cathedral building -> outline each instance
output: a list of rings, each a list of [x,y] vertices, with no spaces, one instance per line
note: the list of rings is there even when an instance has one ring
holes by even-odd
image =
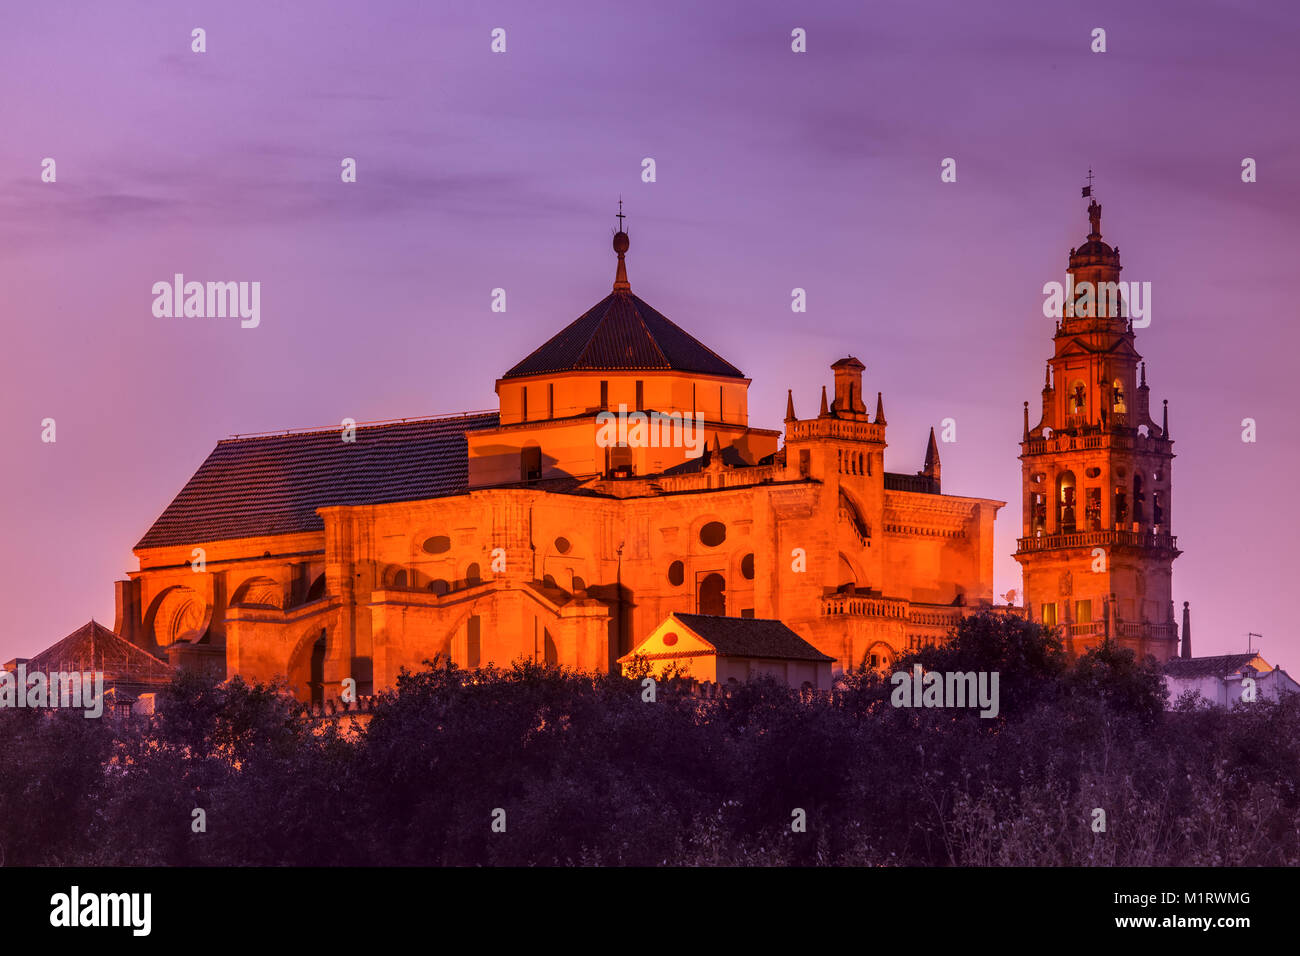
[[[1082,295],[1068,295],[1056,328],[1037,423],[1032,426],[1029,403],[1025,403],[1022,445],[1023,531],[1015,557],[1023,568],[1025,605],[1031,617],[1061,629],[1068,650],[1077,654],[1108,640],[1163,662],[1175,655],[1177,640],[1172,593],[1172,562],[1180,555],[1171,527],[1171,468],[1173,456],[1166,401],[1158,424],[1152,419],[1145,364],[1135,347],[1135,330],[1123,293],[1119,250],[1101,241],[1101,207],[1094,199],[1089,207],[1091,230],[1084,245],[1069,252],[1069,287]]]
[[[944,639],[961,617],[993,602],[993,520],[1004,502],[942,493],[939,454],[931,432],[924,468],[914,475],[885,471],[887,423],[881,394],[868,413],[861,360],[837,360],[814,413],[800,418],[789,395],[783,430],[751,426],[745,374],[632,293],[627,270],[628,235],[615,234],[616,277],[610,293],[496,380],[497,410],[478,413],[222,440],[133,550],[140,566],[117,584],[117,634],[175,666],[264,681],[282,674],[303,700],[332,699],[350,677],[361,694],[394,686],[398,673],[440,655],[468,668],[526,658],[591,671],[616,671],[619,660],[673,614],[776,620],[833,662],[836,671],[886,665],[901,651]],[[1055,516],[1042,539],[1029,534],[1023,553],[1072,568],[1072,552],[1047,548],[1067,526]],[[1044,439],[1041,426],[1026,441],[1026,457],[1052,454],[1026,470],[1065,468],[1064,438]],[[1116,552],[1116,574],[1131,574],[1132,560]],[[1087,463],[1080,463],[1079,488],[1087,487]]]

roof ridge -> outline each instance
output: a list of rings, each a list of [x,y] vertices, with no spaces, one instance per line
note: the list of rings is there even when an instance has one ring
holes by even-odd
[[[662,313],[631,292],[634,299],[644,306],[658,318],[692,340],[701,348],[723,364],[733,368],[741,377],[745,377],[740,369]]]
[[[451,421],[462,418],[499,414],[499,409],[483,409],[442,415],[415,416],[391,419],[375,420],[355,423],[356,428],[439,421]],[[305,435],[317,433],[333,433],[338,431],[341,426],[335,425],[321,426],[307,426],[248,433],[235,433],[218,440],[219,444],[231,441],[270,437],[284,437],[294,435]]]
[[[671,369],[673,364],[664,351],[656,336],[649,328],[642,313],[642,309],[637,306],[643,306],[647,309],[654,310],[650,306],[634,294],[629,291],[625,293],[632,299],[633,311],[643,330],[666,367]],[[707,346],[703,346],[703,342],[699,344],[707,350]],[[665,321],[669,321],[664,317]]]
[[[591,330],[587,339],[583,344],[576,357],[575,364],[584,360],[596,339],[597,334],[608,317],[612,307],[615,296],[622,294],[630,295],[629,293],[612,292],[590,309],[587,314],[594,312],[604,303],[604,309],[592,324]],[[539,346],[539,350],[551,341],[554,337]],[[575,323],[587,315],[583,315]]]

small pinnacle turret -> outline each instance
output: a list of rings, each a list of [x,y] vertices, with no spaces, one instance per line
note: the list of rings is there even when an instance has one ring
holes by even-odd
[[[925,459],[924,468],[922,474],[938,481],[941,475],[940,457],[933,428],[931,426]]]

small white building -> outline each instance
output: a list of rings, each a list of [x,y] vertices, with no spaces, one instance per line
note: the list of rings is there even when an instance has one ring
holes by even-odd
[[[765,673],[795,689],[828,690],[832,689],[832,657],[822,653],[779,620],[774,620],[672,613],[628,654],[618,660],[625,672],[637,657],[648,660],[654,674],[661,674],[675,664],[696,681],[723,684],[733,681],[742,682]]]
[[[1170,659],[1164,666],[1164,680],[1169,692],[1169,699],[1171,706],[1187,691],[1197,691],[1208,702],[1225,707],[1231,707],[1241,699],[1246,680],[1253,680],[1255,700],[1278,700],[1284,693],[1300,693],[1300,685],[1282,669],[1272,667],[1255,652],[1207,657]]]

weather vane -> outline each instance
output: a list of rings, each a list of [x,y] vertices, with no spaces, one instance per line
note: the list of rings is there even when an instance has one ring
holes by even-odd
[[[1088,185],[1082,189],[1082,196],[1085,198],[1092,196],[1093,182],[1094,177],[1091,168],[1089,168],[1087,177],[1088,181]]]

